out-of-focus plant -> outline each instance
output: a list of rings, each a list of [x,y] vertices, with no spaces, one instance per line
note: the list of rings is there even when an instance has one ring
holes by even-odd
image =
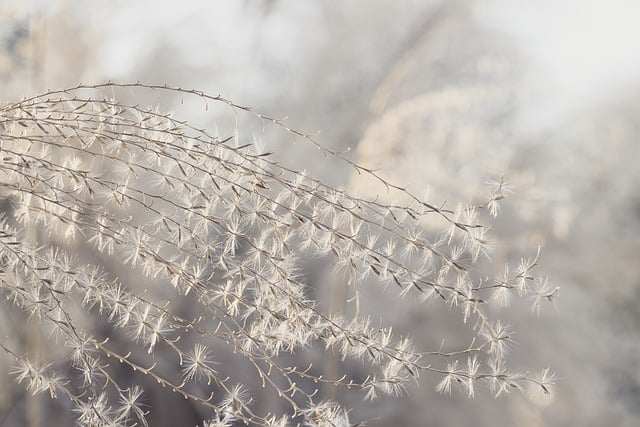
[[[530,386],[547,394],[554,377],[546,368],[538,376],[510,371],[505,361],[512,334],[507,324],[489,317],[487,302],[493,297],[505,304],[513,293],[533,297],[534,307],[556,295],[557,289],[534,276],[537,254],[489,281],[477,262],[492,250],[482,216],[495,215],[508,189],[504,181],[495,182],[488,201],[451,210],[428,202],[316,141],[312,136],[218,96],[167,86],[107,83],[49,92],[0,107],[0,198],[9,204],[0,229],[0,287],[7,306],[23,310],[38,331],[63,349],[34,357],[11,336],[0,339],[0,347],[14,362],[14,375],[28,390],[71,402],[81,426],[146,425],[147,408],[142,385],[123,382],[114,369],[135,371],[208,411],[205,426],[258,425],[350,426],[348,410],[316,396],[320,384],[359,390],[369,399],[403,394],[409,382],[426,372],[438,375],[437,390],[448,394],[457,386],[472,398],[481,383],[497,396],[513,390],[529,391]],[[474,336],[469,345],[456,350],[416,349],[409,338],[360,315],[358,296],[373,285],[389,287],[404,295],[448,305],[459,311]],[[402,193],[411,203],[399,206],[354,196],[284,164],[253,141],[242,142],[237,130],[248,120],[317,149],[318,153],[381,181],[391,191]],[[237,124],[229,136],[198,128],[167,114],[103,95],[106,90],[177,95],[226,108]],[[302,265],[312,257],[330,264],[332,280],[342,282],[350,295],[343,312],[331,312],[314,299]],[[244,357],[264,388],[271,389],[286,407],[258,414],[250,392],[216,356],[221,345]],[[326,378],[316,366],[294,366],[284,357],[317,347],[355,361],[368,370],[367,376],[354,376],[347,372]],[[116,274],[73,253],[73,243],[82,241],[120,266]],[[143,272],[151,281],[145,290],[130,280],[132,270]],[[130,344],[126,352],[112,343],[114,335],[127,337]],[[430,221],[448,225],[441,234],[423,226]]]

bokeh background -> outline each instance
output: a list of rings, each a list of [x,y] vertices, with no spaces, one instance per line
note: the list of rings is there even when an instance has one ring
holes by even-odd
[[[352,160],[380,170],[381,175],[420,194],[428,187],[430,199],[454,204],[485,196],[485,180],[504,176],[516,190],[493,225],[495,269],[543,246],[541,268],[561,290],[559,299],[536,316],[526,303],[516,302],[499,315],[513,323],[519,344],[511,354],[512,365],[523,370],[549,366],[559,375],[552,397],[531,400],[515,394],[495,400],[487,390],[470,400],[463,395],[441,396],[433,390],[438,379],[426,375],[404,397],[366,406],[357,395],[335,396],[351,409],[352,421],[368,420],[369,426],[640,426],[640,43],[640,4],[632,0],[484,0],[472,1],[403,0],[311,1],[281,0],[231,1],[77,1],[0,0],[0,102],[6,102],[54,88],[112,80],[174,85],[218,94],[276,117],[286,117],[292,128],[320,133],[318,140],[333,149],[350,150]],[[395,305],[387,294],[373,290],[365,299],[371,312],[384,308],[386,321],[427,345],[457,334],[458,325],[447,315],[416,304]],[[278,158],[321,179],[358,193],[393,198],[368,177],[354,176],[343,166],[316,162],[303,148],[293,148],[289,140],[268,140]],[[25,425],[26,394],[7,373],[9,360],[0,358],[0,427]],[[151,425],[193,425],[200,421],[193,408],[170,402],[172,409],[151,419]],[[212,126],[217,118],[201,109],[183,109],[180,116]],[[70,418],[40,419],[41,425],[70,425]],[[180,108],[179,99],[168,99],[162,109]]]

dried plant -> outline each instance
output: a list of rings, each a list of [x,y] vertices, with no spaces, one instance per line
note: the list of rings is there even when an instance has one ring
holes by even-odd
[[[546,393],[554,378],[546,369],[539,376],[511,372],[504,361],[512,337],[508,325],[490,318],[487,303],[492,296],[506,303],[512,293],[533,296],[535,308],[556,295],[557,289],[534,277],[537,255],[491,281],[479,271],[478,262],[491,248],[479,214],[498,211],[498,201],[508,193],[505,181],[495,183],[493,192],[486,202],[453,210],[429,203],[349,159],[346,154],[330,150],[308,135],[289,128],[283,121],[267,117],[218,96],[168,86],[108,83],[50,92],[0,107],[0,199],[9,202],[0,231],[0,288],[6,298],[4,309],[21,309],[36,328],[62,349],[35,358],[12,335],[0,340],[0,346],[14,362],[15,379],[31,391],[72,402],[79,425],[147,425],[146,415],[155,408],[145,406],[142,386],[122,380],[113,370],[133,370],[203,408],[206,426],[257,425],[350,426],[347,410],[316,395],[320,384],[361,391],[368,399],[402,394],[409,382],[427,371],[439,375],[437,389],[446,394],[459,385],[471,398],[481,383],[497,395],[532,386]],[[382,181],[389,190],[403,193],[412,202],[402,207],[354,196],[284,164],[252,142],[243,143],[237,134],[219,136],[163,113],[104,95],[105,90],[169,94],[224,107],[239,124],[245,118],[317,149],[321,155]],[[367,292],[363,284],[393,288],[401,294],[454,307],[468,324],[475,338],[465,348],[417,350],[409,339],[360,315],[358,295]],[[331,312],[314,299],[302,265],[310,257],[329,261],[334,279],[341,281],[351,294],[344,312]],[[222,346],[244,357],[256,377],[286,405],[260,414],[247,388],[216,357]],[[370,372],[365,378],[347,373],[327,378],[313,365],[301,367],[288,363],[285,355],[311,351],[316,347],[356,361]],[[84,242],[92,245],[94,266],[73,251]],[[142,271],[150,280],[144,289],[132,279],[132,271]],[[426,231],[424,223],[447,224],[445,232]],[[126,351],[114,344],[114,335],[130,343]],[[120,266],[116,272],[108,271],[106,259]]]

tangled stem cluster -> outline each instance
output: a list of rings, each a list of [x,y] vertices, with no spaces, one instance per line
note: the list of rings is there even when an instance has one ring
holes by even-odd
[[[488,318],[487,301],[493,296],[504,302],[511,293],[534,296],[535,304],[554,297],[558,289],[534,278],[537,255],[490,282],[477,272],[477,260],[491,251],[484,226],[480,224],[478,209],[494,212],[507,191],[504,181],[497,182],[489,199],[481,205],[451,210],[427,202],[346,157],[319,144],[314,137],[289,128],[283,121],[265,116],[220,97],[193,90],[152,85],[107,83],[49,92],[0,107],[0,199],[10,203],[0,228],[0,288],[9,306],[24,311],[38,328],[64,347],[61,355],[38,361],[9,338],[0,341],[6,356],[14,359],[16,379],[34,393],[45,392],[53,398],[71,400],[81,426],[144,425],[150,409],[141,404],[145,392],[140,385],[124,384],[112,370],[121,364],[200,406],[208,414],[205,426],[258,425],[344,426],[350,423],[347,411],[335,403],[318,399],[319,384],[360,390],[370,399],[403,393],[408,382],[428,371],[441,377],[436,389],[448,394],[458,384],[472,397],[478,383],[484,383],[497,395],[532,384],[547,393],[553,378],[546,370],[539,376],[509,372],[504,360],[511,333],[506,324]],[[276,156],[232,135],[219,136],[163,113],[104,96],[105,90],[176,95],[226,107],[234,117],[244,116],[314,147],[321,154],[382,182],[389,190],[402,192],[412,202],[403,207],[357,197],[276,161]],[[449,352],[417,350],[410,340],[357,314],[363,284],[397,289],[399,293],[457,308],[476,336],[468,347]],[[352,311],[332,312],[314,300],[302,266],[308,258],[329,260],[333,276],[355,296],[348,300]],[[276,393],[289,410],[257,413],[250,392],[216,360],[217,349],[225,347],[246,359],[262,385]],[[291,366],[282,355],[311,351],[320,346],[344,359],[355,359],[370,372],[365,378],[342,374],[328,379],[314,366]],[[110,272],[98,263],[88,264],[72,256],[74,244],[88,243],[97,256],[118,262],[120,271]],[[143,290],[132,281],[129,270],[141,270],[151,283]],[[427,231],[423,224],[434,221],[447,226],[442,232]],[[132,343],[127,351],[112,343],[115,335]]]

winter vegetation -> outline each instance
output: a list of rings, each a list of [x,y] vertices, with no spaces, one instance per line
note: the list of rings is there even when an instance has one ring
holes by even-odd
[[[497,396],[516,390],[548,392],[554,378],[547,368],[536,374],[512,372],[505,360],[513,338],[510,326],[489,316],[485,307],[491,297],[506,305],[513,294],[532,297],[535,311],[543,300],[553,300],[558,289],[534,275],[538,254],[508,268],[497,278],[487,279],[476,267],[478,258],[489,255],[492,247],[478,212],[496,216],[509,187],[502,181],[492,183],[488,199],[480,205],[465,205],[454,210],[425,201],[284,124],[225,99],[191,90],[159,86],[109,83],[50,92],[2,106],[2,199],[11,205],[2,221],[2,290],[7,303],[23,311],[30,324],[57,351],[36,357],[10,337],[0,345],[15,361],[12,375],[31,392],[70,401],[80,424],[93,426],[146,424],[143,386],[123,380],[113,372],[118,363],[149,378],[209,411],[207,426],[302,424],[324,426],[349,426],[348,410],[333,402],[316,399],[319,384],[358,390],[368,399],[402,395],[413,379],[426,372],[439,376],[436,390],[449,395],[456,387],[472,398],[481,384]],[[351,195],[272,159],[272,154],[236,133],[215,135],[164,113],[101,95],[100,89],[172,92],[201,100],[206,110],[211,103],[223,104],[233,115],[245,115],[301,143],[313,144],[319,157],[329,156],[379,180],[392,191],[402,192],[413,201],[407,205],[390,205]],[[390,288],[404,296],[456,308],[473,333],[471,341],[463,348],[416,349],[410,337],[396,334],[390,326],[359,313],[360,296],[371,286]],[[287,404],[286,413],[253,411],[251,393],[216,356],[219,345],[247,359],[260,383]],[[326,311],[312,296],[302,266],[307,258],[318,259],[331,266],[329,276],[344,288],[349,300],[340,312]],[[342,373],[328,378],[311,363],[307,367],[288,364],[283,356],[319,347],[367,367],[367,376]],[[143,290],[122,277],[110,275],[102,266],[84,262],[70,250],[76,240],[86,241],[95,252],[150,279]],[[421,222],[442,222],[449,228],[444,234],[424,231]],[[114,336],[129,343],[124,351],[113,344]]]
[[[192,2],[178,6],[143,0],[117,4],[61,0],[57,2],[7,0],[0,3],[0,293],[0,426],[138,425],[179,426],[442,426],[638,425],[639,373],[638,242],[638,88],[632,52],[638,49],[632,1],[558,2],[415,0]]]

